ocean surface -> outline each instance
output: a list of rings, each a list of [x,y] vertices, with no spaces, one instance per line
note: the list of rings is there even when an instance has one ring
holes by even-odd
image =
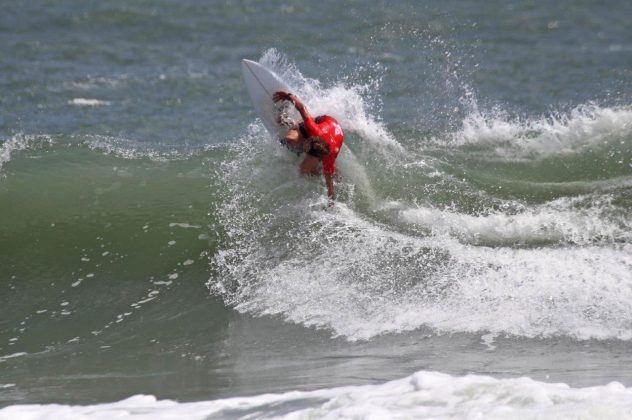
[[[439,418],[632,417],[632,3],[624,1],[423,1],[135,1],[5,0],[0,15],[0,418],[215,418],[428,417]],[[315,114],[328,113],[339,120],[347,136],[338,160],[337,203],[328,208],[323,180],[298,176],[298,159],[267,134],[254,112],[242,81],[240,60],[255,59],[280,74]]]

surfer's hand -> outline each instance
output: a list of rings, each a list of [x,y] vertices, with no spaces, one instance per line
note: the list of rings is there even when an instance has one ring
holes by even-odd
[[[275,92],[273,96],[273,100],[274,102],[278,102],[284,100],[291,100],[292,94],[290,93],[285,92],[281,91],[277,91],[279,92]]]

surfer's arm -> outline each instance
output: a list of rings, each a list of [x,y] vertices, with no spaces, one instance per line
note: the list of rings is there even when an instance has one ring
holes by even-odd
[[[300,114],[304,122],[307,124],[311,121],[313,124],[313,119],[311,115],[305,106],[299,98],[295,94],[280,91],[273,94],[273,100],[276,102],[283,100],[286,100],[291,102]]]
[[[307,122],[308,120],[313,121],[313,120],[310,114],[305,106],[300,99],[296,96],[290,93],[289,95],[288,93],[288,98],[294,105],[296,109],[300,114],[303,119],[304,122]]]
[[[326,181],[327,191],[328,196],[330,200],[330,205],[332,205],[335,198],[335,191],[334,186],[333,175],[324,175],[325,181]]]

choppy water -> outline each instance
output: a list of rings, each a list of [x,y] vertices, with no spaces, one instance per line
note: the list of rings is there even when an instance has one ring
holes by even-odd
[[[370,395],[363,385],[381,383],[422,371],[401,384],[426,379],[429,389],[450,390],[410,404],[416,415],[464,415],[470,408],[498,416],[506,404],[499,400],[483,408],[475,398],[455,412],[423,412],[425,405],[453,398],[450,389],[498,387],[498,396],[509,386],[517,399],[539,392],[554,401],[581,400],[570,413],[590,413],[589,405],[630,391],[609,381],[632,385],[629,345],[632,335],[632,7],[623,3],[428,3],[418,5],[364,2],[206,4],[202,2],[35,2],[5,4],[0,28],[0,403],[103,403],[141,394],[186,401],[324,388],[321,394],[259,401],[263,415],[283,415],[343,397],[337,387],[354,385],[354,395]],[[256,59],[280,73],[316,114],[326,112],[339,119],[347,135],[339,160],[339,203],[327,209],[322,181],[297,177],[297,159],[269,138],[254,114],[241,81],[240,58]],[[151,400],[135,400],[112,409],[155,410]],[[578,387],[599,386],[591,391],[572,389],[560,398],[551,381]],[[246,415],[209,406],[200,406],[200,415]],[[546,400],[537,400],[524,415],[545,414]],[[184,404],[172,415],[193,415]],[[451,376],[470,373],[489,376],[467,379]],[[523,375],[540,382],[511,382]],[[309,415],[345,414],[324,410]],[[393,382],[378,390],[390,394]],[[359,409],[356,397],[346,408]]]

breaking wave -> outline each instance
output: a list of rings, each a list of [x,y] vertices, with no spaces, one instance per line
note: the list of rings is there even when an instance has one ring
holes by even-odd
[[[579,107],[564,116],[512,120],[496,112],[484,116],[479,110],[465,118],[458,131],[433,138],[396,139],[370,112],[359,87],[337,84],[327,87],[306,78],[274,52],[267,53],[261,61],[277,70],[319,112],[326,110],[344,123],[347,146],[340,155],[339,203],[327,209],[321,180],[296,177],[298,159],[268,139],[260,124],[253,124],[220,169],[225,193],[216,210],[221,225],[222,245],[210,264],[217,275],[210,278],[209,288],[237,310],[261,316],[276,315],[296,324],[327,329],[350,340],[369,339],[377,335],[426,328],[437,334],[463,332],[505,334],[527,337],[567,336],[577,339],[631,339],[632,277],[630,198],[632,147],[632,111],[627,108],[601,108],[593,104]]]
[[[562,383],[552,384],[535,381],[529,378],[499,379],[479,375],[455,376],[434,372],[420,371],[408,377],[375,385],[351,386],[309,391],[295,391],[279,394],[266,394],[249,397],[226,398],[212,401],[184,402],[157,399],[150,395],[136,395],[121,401],[86,406],[50,405],[15,405],[0,410],[0,418],[83,418],[87,416],[93,418],[148,418],[161,419],[184,418],[192,419],[219,418],[245,418],[254,417],[287,419],[302,418],[372,418],[376,417],[421,418],[462,418],[481,417],[494,419],[515,418],[531,419],[544,418],[574,419],[579,418],[624,418],[632,409],[632,390],[617,382],[601,386],[574,388]]]

